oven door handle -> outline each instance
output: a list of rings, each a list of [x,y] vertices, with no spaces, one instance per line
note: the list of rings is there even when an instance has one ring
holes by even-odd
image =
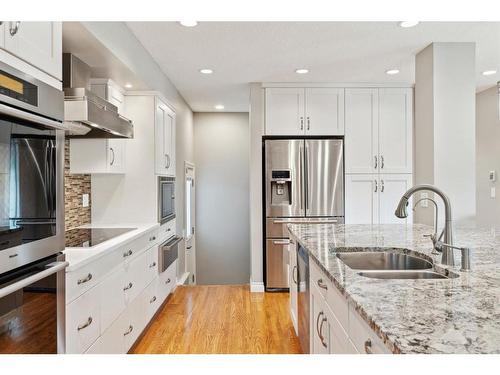
[[[0,113],[6,115],[38,124],[44,125],[53,128],[61,130],[67,130],[63,123],[40,116],[31,113],[26,111],[20,110],[0,103]]]
[[[173,239],[169,240],[165,243],[161,245],[162,250],[163,249],[168,248],[166,249],[171,248],[179,243],[183,238],[181,237],[174,237]]]
[[[32,284],[33,283],[43,279],[53,274],[65,269],[70,263],[66,261],[59,261],[57,262],[51,263],[51,267],[47,269],[25,278],[17,282],[0,289],[0,299],[8,295]]]

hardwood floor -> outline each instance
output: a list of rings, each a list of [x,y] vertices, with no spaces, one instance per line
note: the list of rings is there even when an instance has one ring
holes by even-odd
[[[152,353],[187,354],[195,353],[200,354],[234,354],[300,353],[300,347],[289,316],[287,293],[250,293],[249,286],[245,285],[223,286],[179,286],[132,349],[131,353],[143,354]]]

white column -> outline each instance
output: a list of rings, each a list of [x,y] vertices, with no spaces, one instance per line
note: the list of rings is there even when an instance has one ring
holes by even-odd
[[[433,43],[416,55],[415,114],[415,184],[427,183],[432,184],[443,190],[451,198],[453,221],[462,221],[474,218],[476,210],[475,193],[475,43]],[[414,222],[433,224],[433,206],[429,204],[429,208],[418,208]],[[442,218],[443,209],[439,209]]]

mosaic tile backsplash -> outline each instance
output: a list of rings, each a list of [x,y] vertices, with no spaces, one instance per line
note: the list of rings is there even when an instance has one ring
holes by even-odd
[[[69,154],[70,144],[69,139],[65,139],[65,168],[64,172],[65,182],[65,228],[66,230],[85,224],[91,223],[91,201],[88,207],[82,207],[82,194],[88,193],[90,199],[91,192],[91,178],[90,174],[69,174],[70,166]]]

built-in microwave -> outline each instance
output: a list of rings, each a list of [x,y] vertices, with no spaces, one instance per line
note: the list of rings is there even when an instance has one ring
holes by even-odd
[[[175,218],[175,177],[158,177],[158,221],[162,224],[167,222],[174,218]]]

